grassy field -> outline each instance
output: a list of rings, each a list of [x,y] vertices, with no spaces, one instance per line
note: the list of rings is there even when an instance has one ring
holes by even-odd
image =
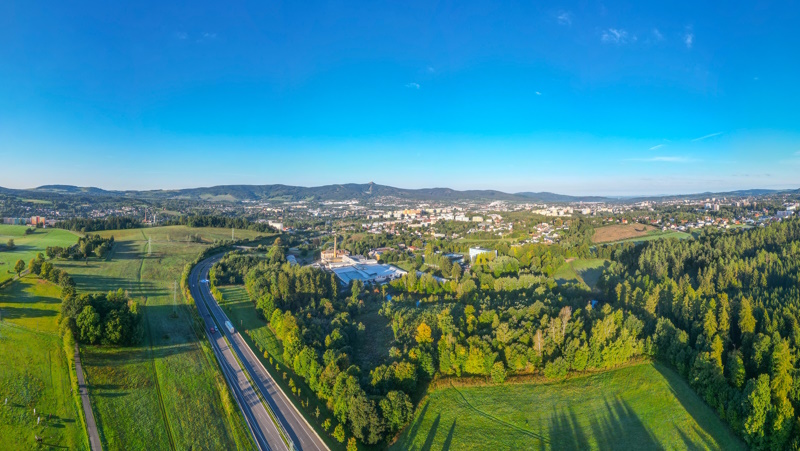
[[[693,234],[677,231],[668,231],[664,232],[660,231],[656,231],[640,237],[626,239],[615,242],[615,243],[632,242],[642,242],[660,239],[672,238],[683,239],[688,239],[693,237]]]
[[[25,235],[26,226],[8,225],[0,224],[0,261],[0,283],[14,276],[13,268],[17,260],[22,259],[26,264],[40,252],[44,253],[47,246],[58,246],[67,247],[77,243],[78,235],[71,232],[59,229],[36,229],[35,234]],[[13,239],[16,247],[12,250],[7,250],[3,248],[9,239]]]
[[[49,282],[43,281],[31,276],[26,276],[16,282],[0,290],[0,310],[3,320],[25,328],[54,335],[58,332],[57,316],[60,312],[61,301],[60,296],[61,288]]]
[[[56,265],[72,275],[80,292],[116,290],[121,287],[142,305],[145,337],[140,346],[125,348],[110,348],[98,346],[82,346],[82,358],[96,417],[105,449],[224,449],[251,448],[252,444],[241,414],[228,394],[224,379],[206,342],[198,339],[192,328],[192,307],[185,305],[178,287],[176,300],[173,296],[185,264],[193,259],[210,243],[218,239],[230,238],[230,230],[171,226],[165,227],[100,232],[101,235],[114,235],[116,243],[108,260],[83,262],[61,261]],[[237,237],[255,237],[257,233],[237,230]]]
[[[31,277],[25,277],[0,291],[0,396],[0,449],[88,449],[88,442],[75,398],[71,391],[70,373],[72,369],[63,350],[63,342],[57,334],[56,312],[60,304],[58,287]],[[43,444],[37,447],[35,436],[43,437]],[[37,417],[41,417],[41,422],[37,425]]]
[[[434,390],[418,408],[415,418],[400,436],[392,449],[415,450],[447,450],[550,449],[557,450],[602,449],[638,450],[659,449],[715,449],[734,450],[745,449],[743,445],[712,411],[677,374],[658,364],[647,363],[554,384],[523,384],[492,387],[452,388]]]
[[[219,287],[224,299],[222,302],[223,308],[228,316],[234,323],[235,327],[247,332],[251,340],[258,344],[272,355],[273,359],[283,365],[283,346],[263,319],[259,317],[245,289],[239,285],[235,286],[227,286]]]
[[[607,260],[603,259],[573,259],[564,263],[555,273],[553,277],[560,284],[571,282],[575,282],[583,285],[589,288],[595,288],[603,270],[611,263]]]

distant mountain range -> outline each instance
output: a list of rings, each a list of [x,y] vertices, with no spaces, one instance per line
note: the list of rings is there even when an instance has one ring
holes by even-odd
[[[46,185],[31,189],[18,190],[0,187],[0,192],[8,194],[20,194],[29,193],[140,198],[145,199],[176,199],[222,201],[322,201],[365,200],[383,197],[394,197],[417,201],[500,201],[554,203],[628,201],[650,200],[676,198],[739,197],[758,196],[783,192],[778,190],[755,189],[716,193],[710,192],[682,195],[635,197],[571,196],[548,192],[531,192],[509,193],[493,190],[467,190],[461,191],[445,188],[405,189],[371,183],[365,184],[342,184],[313,187],[305,187],[282,185],[225,185],[209,187],[168,190],[121,191],[109,190],[93,187],[80,187],[69,185]],[[784,192],[799,193],[800,189]]]

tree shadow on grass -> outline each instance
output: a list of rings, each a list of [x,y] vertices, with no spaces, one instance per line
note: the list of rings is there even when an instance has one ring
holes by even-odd
[[[89,368],[96,368],[99,372],[104,368],[117,368],[145,363],[149,363],[154,359],[162,359],[188,352],[191,352],[197,349],[193,344],[187,343],[164,346],[154,346],[151,351],[145,340],[136,345],[125,347],[117,347],[100,345],[85,347],[82,358],[84,367]]]
[[[584,281],[588,285],[592,288],[596,287],[599,280],[605,270],[611,266],[610,262],[604,261],[602,266],[598,267],[593,267],[576,270],[576,272]]]
[[[449,451],[450,447],[451,447],[457,421],[454,420],[450,428],[447,436],[445,442],[444,442],[442,447],[442,451]]]
[[[58,315],[58,311],[38,308],[18,307],[11,307],[5,306],[0,309],[0,315],[4,320],[23,319],[39,318],[54,317]]]
[[[412,421],[412,423],[408,426],[398,442],[402,442],[409,443],[413,441],[419,431],[420,428],[426,414],[430,403],[426,401],[422,408]]]
[[[120,288],[128,292],[131,297],[150,297],[163,296],[169,293],[167,289],[158,285],[151,281],[137,281],[132,279],[117,277],[92,274],[73,274],[72,276],[76,284],[79,293],[115,291]]]
[[[555,412],[549,426],[549,433],[551,449],[574,450],[578,450],[589,449],[589,442],[583,429],[578,423],[577,418],[574,412],[570,409],[569,413],[563,411]]]
[[[429,431],[424,443],[420,449],[420,451],[430,451],[434,441],[438,427],[440,423],[441,418],[441,414],[437,414],[437,415]]]
[[[623,400],[617,398],[610,401],[606,398],[605,403],[606,414],[603,418],[591,417],[590,422],[593,435],[602,448],[626,450],[632,447],[638,450],[660,450],[664,448],[650,430],[646,427],[633,409]]]
[[[705,444],[695,445],[695,447],[704,448],[721,448],[723,444],[718,441],[718,437],[713,436],[710,434],[718,428],[714,421],[716,414],[713,410],[705,404],[703,400],[696,395],[685,381],[676,373],[662,364],[656,362],[652,365],[663,377],[669,384],[670,390],[686,412],[690,415],[695,422],[698,428],[697,434]],[[705,406],[711,415],[698,411],[698,407]],[[682,437],[685,441],[690,438],[681,431]],[[745,449],[744,445],[739,442],[740,448]],[[723,428],[728,428],[723,423]],[[716,419],[720,422],[723,420]]]

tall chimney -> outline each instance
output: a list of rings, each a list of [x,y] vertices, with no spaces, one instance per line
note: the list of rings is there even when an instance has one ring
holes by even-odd
[[[334,239],[334,253],[333,257],[334,259],[337,258],[338,255],[337,250],[337,237],[335,234]]]

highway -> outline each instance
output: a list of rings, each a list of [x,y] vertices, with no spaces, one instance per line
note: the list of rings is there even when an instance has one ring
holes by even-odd
[[[205,324],[205,330],[217,359],[221,366],[225,377],[244,416],[259,450],[288,450],[289,448],[282,438],[278,429],[259,397],[255,389],[250,383],[221,332],[216,326],[204,298],[211,295],[200,288],[205,286],[199,282],[202,274],[207,274],[211,264],[206,264],[208,259],[195,267],[190,275],[190,291]],[[212,326],[218,329],[216,333],[209,332]]]
[[[225,335],[248,373],[282,427],[295,449],[303,451],[321,451],[329,449],[280,388],[248,345],[238,332],[234,323],[234,333],[230,333],[224,326],[225,322],[230,320],[212,296],[208,284],[199,282],[201,277],[207,279],[209,270],[219,257],[214,257],[201,261],[195,268],[196,273],[192,274],[191,280],[200,293],[195,299],[201,299],[221,326]]]

